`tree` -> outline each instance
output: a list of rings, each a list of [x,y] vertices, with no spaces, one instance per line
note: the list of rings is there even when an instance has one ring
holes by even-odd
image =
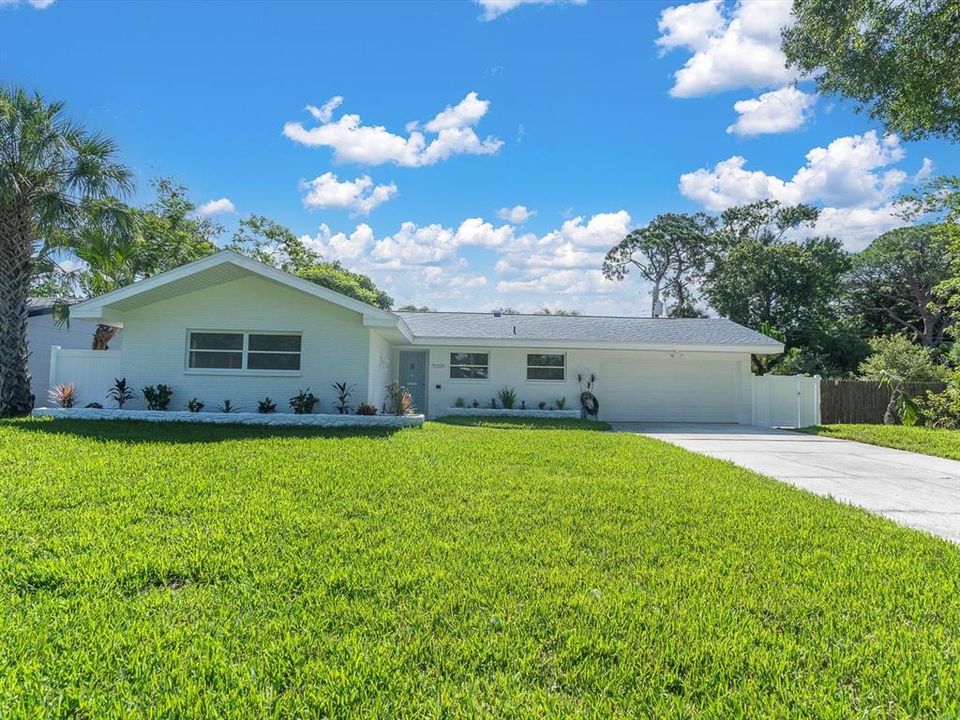
[[[899,418],[906,400],[902,385],[907,382],[941,382],[946,380],[949,373],[945,368],[934,363],[930,351],[913,343],[903,335],[873,338],[870,342],[872,353],[860,366],[859,371],[862,378],[875,381],[891,390],[891,395],[884,417],[885,424],[895,424]]]
[[[535,312],[534,315],[557,316],[579,316],[582,314],[576,310],[554,309],[552,311],[550,308],[544,307],[544,308]]]
[[[521,314],[519,311],[511,307],[501,307],[493,310],[492,314],[511,315],[517,315]]]
[[[617,245],[607,252],[602,268],[604,276],[611,280],[624,280],[632,268],[652,284],[651,297],[651,317],[662,315],[661,295],[671,299],[687,313],[696,305],[691,287],[694,279],[704,271],[709,255],[709,244],[714,221],[702,213],[691,215],[667,213],[656,216],[647,226],[632,231]]]
[[[433,311],[430,307],[426,306],[417,306],[413,304],[407,304],[395,309],[399,312],[431,312]]]
[[[187,188],[173,179],[161,177],[152,182],[156,198],[146,208],[134,210],[139,234],[137,271],[140,277],[148,277],[202,258],[217,251],[216,239],[222,234],[223,228],[211,219],[198,217],[196,204],[190,200]]]
[[[853,304],[866,313],[888,319],[899,330],[906,330],[924,347],[935,347],[943,343],[947,331],[955,322],[954,312],[958,309],[937,288],[951,276],[950,267],[954,260],[945,237],[936,231],[937,225],[919,225],[890,231],[878,237],[865,250],[854,257],[852,268],[847,279],[848,292]]]
[[[369,276],[348,270],[338,261],[331,262],[318,262],[307,268],[296,273],[300,277],[373,306],[387,310],[391,309],[393,302],[392,297],[382,289],[378,288]]]
[[[320,255],[307,247],[303,241],[288,228],[263,216],[252,214],[241,220],[227,248],[296,275],[311,268],[319,262]]]
[[[34,276],[35,250],[45,237],[76,220],[84,201],[131,190],[129,171],[116,161],[116,146],[112,140],[86,130],[65,117],[63,103],[48,103],[38,94],[31,95],[22,89],[0,88],[0,417],[29,413],[33,405],[27,361],[27,299]]]
[[[837,240],[830,238],[789,239],[790,235],[797,235],[816,221],[819,211],[807,205],[786,206],[768,200],[729,209],[722,214],[712,262],[703,278],[702,291],[709,304],[721,315],[754,329],[773,327],[783,334],[786,348],[804,348],[837,314],[839,280],[849,268],[849,258]]]
[[[960,38],[960,6],[953,0],[793,0],[793,14],[796,22],[783,31],[783,47],[789,65],[816,79],[819,93],[843,95],[854,100],[860,109],[884,123],[887,129],[911,140],[937,134],[955,141],[960,139],[960,65],[957,61],[957,50]]]

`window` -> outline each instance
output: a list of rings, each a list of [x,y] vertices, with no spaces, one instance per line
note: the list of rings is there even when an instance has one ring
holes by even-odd
[[[453,352],[450,356],[450,379],[486,380],[489,376],[489,362],[487,353],[475,353]]]
[[[188,369],[199,369],[278,371],[300,371],[301,336],[297,334],[280,334],[229,332],[189,332]]]
[[[565,355],[561,353],[559,354],[527,354],[527,380],[540,380],[563,381],[565,378]]]

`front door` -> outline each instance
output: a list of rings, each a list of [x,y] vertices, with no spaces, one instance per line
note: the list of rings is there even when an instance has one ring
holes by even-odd
[[[415,411],[419,413],[426,413],[427,389],[426,380],[427,358],[427,351],[399,351],[399,383],[407,389],[413,400]]]

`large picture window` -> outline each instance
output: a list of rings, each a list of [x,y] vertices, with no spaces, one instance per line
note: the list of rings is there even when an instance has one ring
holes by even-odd
[[[190,331],[189,336],[188,369],[199,369],[274,371],[299,371],[301,360],[301,336],[296,334]]]
[[[454,352],[450,354],[450,379],[475,380],[487,380],[489,376],[489,355],[485,353],[476,353]]]
[[[561,381],[565,380],[565,355],[561,353],[556,354],[532,353],[527,355],[527,380],[538,380]]]

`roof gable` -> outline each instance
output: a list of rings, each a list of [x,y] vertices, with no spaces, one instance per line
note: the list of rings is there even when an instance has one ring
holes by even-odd
[[[122,312],[180,295],[252,275],[262,277],[360,314],[369,325],[397,326],[398,318],[393,314],[229,250],[223,250],[202,259],[145,279],[128,286],[74,305],[71,309],[71,317],[92,320],[106,319],[109,315]]]

